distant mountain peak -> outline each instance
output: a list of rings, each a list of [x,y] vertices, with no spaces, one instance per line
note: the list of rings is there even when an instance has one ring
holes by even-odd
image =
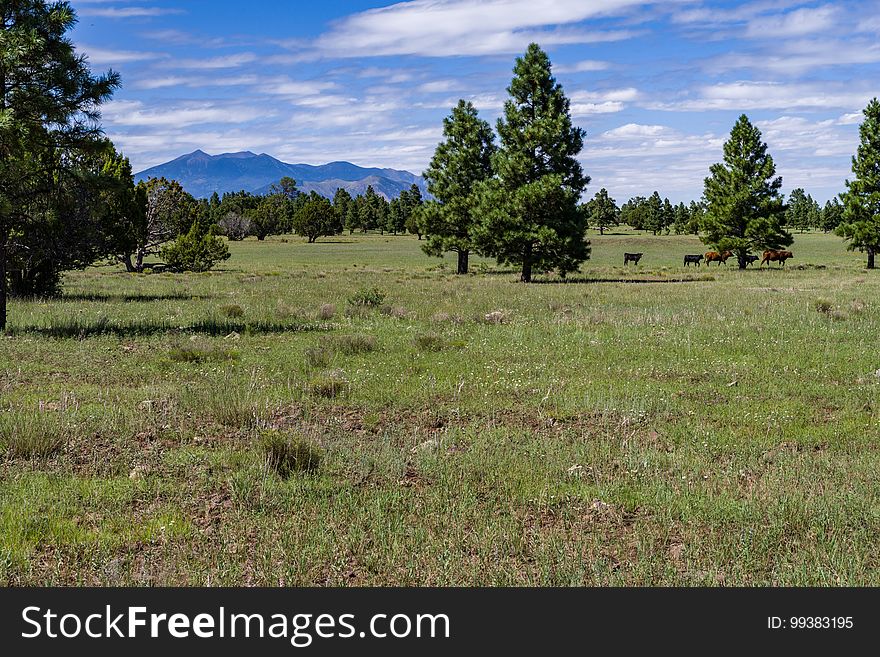
[[[416,183],[426,194],[425,182],[422,178],[407,171],[383,168],[366,168],[344,161],[336,161],[321,165],[288,164],[266,153],[256,154],[250,151],[244,151],[211,155],[198,149],[168,162],[148,169],[135,175],[136,180],[145,180],[152,177],[177,180],[185,189],[198,198],[207,198],[215,192],[219,194],[243,190],[255,193],[267,193],[271,186],[286,176],[293,178],[300,190],[306,192],[315,191],[330,198],[340,186],[353,194],[363,194],[368,184],[372,184],[376,192],[388,198],[396,197],[403,190]]]

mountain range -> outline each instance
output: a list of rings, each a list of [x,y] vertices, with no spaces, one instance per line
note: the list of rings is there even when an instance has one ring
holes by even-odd
[[[317,166],[305,164],[288,164],[264,153],[258,155],[249,151],[213,155],[197,150],[163,164],[158,165],[135,174],[136,181],[159,177],[176,180],[191,194],[198,198],[207,198],[216,191],[221,197],[224,192],[245,191],[260,194],[268,192],[271,186],[286,176],[293,178],[299,190],[305,192],[315,191],[331,199],[338,188],[344,188],[353,196],[364,193],[369,185],[379,194],[389,199],[396,197],[415,182],[426,195],[426,185],[423,178],[406,171],[391,169],[366,168],[342,161]]]

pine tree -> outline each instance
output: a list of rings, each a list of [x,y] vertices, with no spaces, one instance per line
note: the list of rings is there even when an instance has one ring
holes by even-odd
[[[496,178],[481,185],[479,208],[481,221],[474,231],[474,242],[481,251],[496,258],[501,263],[521,266],[521,281],[530,283],[534,269],[556,269],[562,274],[575,270],[589,257],[590,247],[585,235],[587,218],[579,208],[579,199],[589,181],[576,157],[583,148],[585,132],[572,124],[569,100],[551,72],[551,63],[546,53],[536,44],[531,44],[524,56],[517,59],[503,116],[496,124],[501,146],[492,159]]]
[[[7,281],[7,261],[11,249],[28,250],[29,245],[22,241],[29,235],[41,239],[50,227],[45,223],[47,218],[58,216],[56,212],[44,212],[46,203],[51,202],[60,176],[65,176],[77,162],[79,153],[102,149],[99,108],[119,86],[119,76],[112,71],[102,76],[93,76],[85,58],[77,54],[67,35],[76,24],[76,14],[67,2],[50,3],[43,0],[19,0],[0,3],[0,331],[6,328]],[[37,206],[41,208],[39,215],[28,214]],[[45,202],[35,205],[37,198]]]
[[[834,231],[841,223],[843,219],[843,207],[838,198],[833,198],[827,202],[822,210],[820,221],[820,227],[825,232]]]
[[[775,165],[757,127],[753,126],[746,116],[742,115],[733,127],[730,138],[724,145],[724,161],[710,166],[710,176],[705,179],[704,195],[706,203],[702,240],[720,252],[730,250],[737,256],[740,269],[746,269],[746,255],[753,249],[778,249],[791,244],[794,238],[782,228],[785,208],[780,191],[782,179],[776,176]]]
[[[875,269],[875,254],[880,248],[880,101],[874,97],[864,111],[865,118],[859,128],[860,142],[856,153],[852,160],[852,169],[855,179],[846,181],[847,191],[841,194],[843,205],[843,221],[836,229],[837,234],[848,240],[848,248],[852,251],[856,249],[867,252],[867,269]]]
[[[620,218],[620,210],[617,206],[616,201],[611,198],[606,188],[602,188],[586,205],[587,220],[589,226],[598,228],[603,236],[605,228],[618,225]]]
[[[431,256],[442,257],[444,252],[451,251],[458,254],[457,274],[468,273],[469,254],[473,249],[472,231],[476,221],[475,210],[478,198],[476,192],[478,184],[493,177],[491,159],[495,150],[493,133],[488,123],[480,119],[472,103],[460,100],[449,117],[445,118],[443,133],[446,139],[438,145],[431,161],[424,173],[430,194],[437,200],[425,202],[418,219],[427,238],[422,251]]]
[[[654,191],[652,195],[647,200],[645,210],[645,220],[643,226],[646,230],[650,230],[655,235],[664,228],[664,223],[665,219],[663,202],[658,192]]]

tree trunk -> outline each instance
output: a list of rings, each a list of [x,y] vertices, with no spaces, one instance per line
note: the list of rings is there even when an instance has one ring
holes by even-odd
[[[131,254],[127,254],[120,258],[120,259],[126,268],[126,271],[130,273],[136,271],[131,259]]]
[[[867,266],[868,269],[875,269],[875,251],[874,247],[868,247],[867,250],[868,257]]]
[[[134,270],[139,273],[142,272],[144,267],[145,249],[144,247],[138,247],[136,255],[136,259],[134,267]]]
[[[604,235],[604,226],[601,226],[600,224],[600,235]]]
[[[530,260],[526,260],[523,264],[521,276],[521,282],[530,283],[532,279],[532,264]]]
[[[7,323],[7,276],[6,272],[7,256],[7,246],[5,236],[3,242],[0,242],[0,331],[5,331]]]
[[[468,268],[469,250],[462,250],[458,252],[458,261],[457,274],[463,275],[468,273]]]
[[[745,259],[745,254],[741,254],[737,256],[738,258],[738,267],[740,270],[744,270],[747,268],[746,257]]]

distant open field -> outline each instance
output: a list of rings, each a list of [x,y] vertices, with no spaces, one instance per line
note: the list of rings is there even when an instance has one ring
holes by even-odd
[[[68,275],[63,300],[11,303],[9,335],[0,338],[0,585],[880,585],[880,272],[865,271],[863,254],[848,253],[841,239],[825,234],[797,235],[786,269],[682,268],[683,255],[707,250],[695,237],[649,236],[614,230],[604,236],[592,235],[593,257],[567,285],[550,276],[531,286],[517,283],[518,273],[475,258],[472,275],[456,277],[452,261],[426,258],[414,237],[342,236],[309,244],[295,237],[229,244],[233,255],[218,271],[200,275],[128,274],[111,265]],[[288,473],[278,462],[278,443],[311,445],[312,467]],[[350,299],[373,286],[385,295],[375,306],[351,305]],[[624,250],[646,253],[639,267],[622,267]]]

